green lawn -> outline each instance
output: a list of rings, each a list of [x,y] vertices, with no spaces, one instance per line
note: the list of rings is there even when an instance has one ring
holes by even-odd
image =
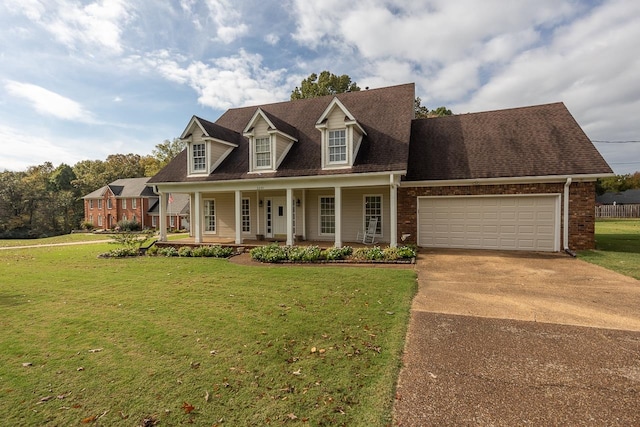
[[[239,266],[212,258],[171,258],[99,259],[95,256],[114,247],[106,244],[0,250],[0,417],[4,425],[126,425],[163,425],[236,426],[273,424],[382,426],[390,424],[395,384],[400,365],[411,300],[417,288],[413,270],[370,268]]]
[[[80,242],[106,240],[111,238],[111,236],[106,234],[80,233],[71,234],[39,239],[6,239],[4,240],[0,239],[0,247],[5,247],[28,246],[34,245],[55,244]]]
[[[619,220],[598,220],[596,223],[596,250],[584,251],[579,254],[579,257],[584,260],[607,268],[638,279],[640,279],[640,219]]]

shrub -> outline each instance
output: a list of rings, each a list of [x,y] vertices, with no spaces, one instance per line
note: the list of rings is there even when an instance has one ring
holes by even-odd
[[[176,248],[172,247],[165,247],[163,248],[159,248],[157,252],[160,256],[172,257],[179,256],[178,251]]]
[[[154,256],[158,254],[158,247],[154,245],[153,245],[147,249],[146,254],[152,256]]]
[[[344,247],[340,248],[333,247],[323,251],[323,258],[327,260],[342,260],[347,258],[353,254],[353,248],[349,246]]]
[[[133,256],[138,256],[138,252],[137,249],[128,247],[124,247],[120,248],[114,249],[102,254],[101,253],[100,257],[109,258],[121,258]]]
[[[90,231],[94,230],[94,226],[91,222],[87,221],[85,221],[81,223],[81,229],[88,231]]]
[[[122,220],[117,223],[117,228],[122,231],[140,231],[141,229],[141,224],[138,222],[134,220]]]
[[[383,251],[379,246],[375,246],[370,248],[359,248],[354,251],[353,256],[354,259],[363,260],[384,260],[384,255]]]
[[[190,247],[186,246],[183,246],[178,249],[178,255],[181,257],[191,257],[192,255],[192,250]]]
[[[404,259],[408,259],[415,258],[417,254],[415,248],[408,246],[404,246],[397,248],[398,250],[398,254],[399,258]]]
[[[262,262],[276,262],[288,259],[287,258],[287,250],[285,247],[281,247],[276,243],[270,245],[262,246],[251,249],[250,254],[253,259]]]
[[[302,256],[302,261],[309,262],[313,262],[319,260],[321,256],[321,251],[319,247],[317,246],[306,246],[308,247],[304,247],[304,250]]]

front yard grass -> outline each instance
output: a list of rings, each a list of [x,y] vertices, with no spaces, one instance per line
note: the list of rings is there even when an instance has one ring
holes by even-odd
[[[640,219],[617,219],[615,220],[598,220],[595,225],[596,250],[584,251],[579,254],[580,259],[590,262],[635,278],[640,279]]]
[[[35,239],[0,239],[0,247],[6,247],[27,246],[38,245],[53,244],[70,243],[90,241],[108,240],[112,238],[112,236],[105,234],[81,233],[72,233],[74,234],[69,234],[45,238]]]
[[[96,255],[112,248],[107,243],[82,246],[49,247],[0,251],[0,310],[0,417],[6,425],[156,425],[311,425],[381,426],[390,424],[395,384],[400,365],[411,300],[417,288],[413,270],[373,268],[239,266],[220,259],[146,257],[123,259],[96,259]]]

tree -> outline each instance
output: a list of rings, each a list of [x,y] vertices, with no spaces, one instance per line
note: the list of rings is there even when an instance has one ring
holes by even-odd
[[[307,79],[302,80],[301,85],[292,91],[290,99],[292,100],[312,98],[328,95],[332,95],[352,91],[360,91],[361,89],[357,86],[356,82],[352,82],[350,77],[345,74],[338,76],[325,70],[321,72],[319,76],[313,72]]]
[[[153,176],[181,152],[186,148],[186,142],[178,138],[174,138],[172,141],[168,140],[164,140],[164,142],[156,145],[152,152],[152,155],[143,157],[141,161],[145,170],[145,176]]]
[[[452,115],[452,111],[443,106],[439,107],[436,109],[431,111],[426,107],[422,105],[421,106],[422,102],[420,97],[416,97],[414,102],[415,114],[415,118],[427,118],[440,117],[445,116]]]
[[[360,87],[358,87],[356,82],[352,82],[351,77],[345,74],[338,76],[326,70],[321,72],[319,76],[313,72],[308,78],[302,80],[301,84],[292,91],[290,98],[292,100],[312,98],[328,95],[333,95],[350,91],[361,91]],[[419,96],[414,99],[415,118],[427,118],[452,115],[452,111],[443,106],[439,107],[435,110],[430,111],[427,107],[421,105],[422,102]]]
[[[640,172],[636,172],[633,174],[616,175],[612,177],[600,178],[596,184],[596,189],[598,196],[607,192],[619,193],[631,189],[636,189],[640,188]]]

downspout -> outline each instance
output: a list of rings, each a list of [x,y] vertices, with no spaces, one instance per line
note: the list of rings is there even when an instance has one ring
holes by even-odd
[[[564,251],[571,256],[575,258],[577,256],[575,252],[570,249],[568,244],[569,238],[569,192],[570,186],[572,182],[572,178],[568,177],[564,185],[564,215],[563,228],[563,235]]]

